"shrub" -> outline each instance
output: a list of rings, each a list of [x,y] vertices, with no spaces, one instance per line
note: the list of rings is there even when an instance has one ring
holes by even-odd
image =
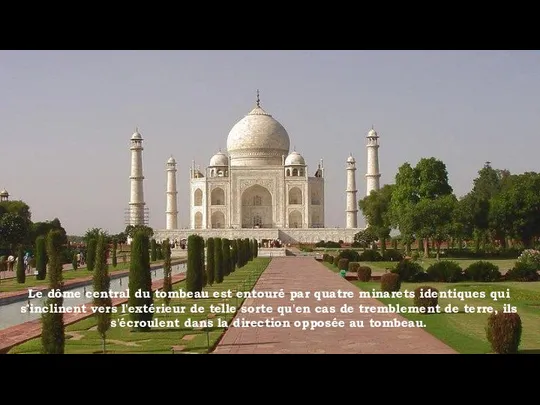
[[[439,292],[436,288],[429,286],[422,286],[414,289],[414,305],[418,307],[422,307],[426,309],[426,314],[429,308],[435,308],[438,304],[438,292]],[[429,297],[422,296],[422,293],[427,293],[425,292],[429,291]]]
[[[357,272],[359,267],[360,267],[360,263],[356,262],[349,262],[349,264],[348,271],[351,272],[355,273]]]
[[[349,249],[346,249],[339,252],[338,255],[340,258],[344,258],[349,260],[349,262],[356,262],[360,261],[360,255],[357,251]]]
[[[494,312],[489,316],[486,331],[487,338],[491,345],[493,352],[500,354],[513,354],[518,352],[518,348],[521,340],[522,330],[522,323],[519,314],[515,313],[504,313],[500,312],[496,314]]]
[[[485,282],[489,282],[496,281],[500,280],[501,276],[498,266],[490,262],[486,261],[478,261],[468,266],[464,271],[464,275],[467,280]]]
[[[459,264],[453,261],[443,260],[432,264],[428,267],[427,272],[431,281],[440,282],[457,282],[463,280],[463,271]]]
[[[540,270],[540,251],[533,249],[525,249],[518,258],[517,261],[528,264],[531,267],[535,268],[536,271]]]
[[[339,258],[338,261],[338,269],[341,270],[347,270],[349,265],[349,259],[343,258]]]
[[[387,249],[384,254],[383,256],[383,260],[388,261],[401,261],[403,258],[403,254],[397,250],[393,249]]]
[[[325,247],[330,248],[340,248],[341,246],[338,242],[332,241],[328,241],[327,243],[326,241]]]
[[[322,257],[322,261],[324,262],[328,262],[328,256],[330,256],[326,253],[323,253]]]
[[[419,260],[420,255],[418,251],[416,250],[412,252],[411,257],[412,260],[415,261]]]
[[[527,282],[538,281],[540,278],[534,264],[526,262],[517,261],[512,269],[509,270],[505,275],[505,280],[510,281],[518,281]]]
[[[333,265],[337,267],[339,264],[339,260],[340,260],[339,256],[334,256],[333,259]]]
[[[405,259],[397,263],[395,267],[391,272],[399,275],[401,280],[405,282],[412,282],[416,281],[416,278],[418,274],[423,272],[423,267],[418,263]]]
[[[323,240],[320,241],[315,244],[315,247],[320,247],[318,248],[325,247],[326,247],[326,242]]]
[[[363,282],[367,282],[371,280],[372,272],[371,268],[367,266],[359,266],[357,270],[357,276],[358,280]]]
[[[327,262],[331,264],[335,263],[334,262],[334,256],[330,255],[327,255]]]
[[[360,261],[382,261],[382,257],[380,253],[377,251],[372,249],[368,249],[363,251],[360,255]]]
[[[382,275],[381,280],[381,290],[386,292],[399,291],[401,287],[401,281],[399,275],[395,273],[386,273]]]

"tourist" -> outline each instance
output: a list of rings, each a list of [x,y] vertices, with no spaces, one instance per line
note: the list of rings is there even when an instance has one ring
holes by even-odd
[[[7,261],[8,263],[8,271],[13,271],[15,258],[11,253],[8,257]]]

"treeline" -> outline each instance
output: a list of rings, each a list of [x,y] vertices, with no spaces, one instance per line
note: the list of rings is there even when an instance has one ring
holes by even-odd
[[[461,198],[456,197],[449,183],[447,169],[443,162],[435,158],[422,158],[414,167],[408,162],[399,167],[394,184],[388,184],[359,201],[359,207],[369,224],[366,232],[361,233],[355,238],[355,242],[369,243],[370,237],[380,242],[381,249],[384,253],[391,229],[399,230],[400,238],[408,255],[411,251],[411,244],[415,241],[422,241],[424,257],[429,255],[430,246],[434,249],[438,258],[442,243],[456,245],[460,248],[464,246],[464,241],[473,241],[473,251],[491,252],[497,250],[534,248],[540,236],[540,216],[537,211],[540,206],[540,173],[528,172],[521,174],[511,174],[508,170],[494,169],[488,161],[478,173],[478,177],[474,179],[471,191]]]
[[[222,283],[225,278],[237,269],[241,268],[258,256],[258,244],[256,240],[247,238],[230,240],[226,238],[209,238],[205,241],[200,235],[189,235],[187,242],[188,253],[186,279],[186,289],[191,292],[200,292],[205,286]]]

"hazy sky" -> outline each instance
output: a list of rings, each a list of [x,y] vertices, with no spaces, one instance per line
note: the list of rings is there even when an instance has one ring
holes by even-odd
[[[325,172],[326,226],[345,226],[346,159],[351,152],[356,159],[358,198],[365,197],[366,134],[373,124],[380,135],[381,184],[393,182],[398,167],[406,161],[414,165],[422,157],[437,157],[446,163],[451,184],[459,197],[469,191],[476,174],[486,161],[512,172],[538,171],[540,144],[540,51],[0,51],[0,126],[1,130],[0,187],[9,190],[12,199],[22,199],[30,205],[34,222],[58,217],[69,234],[83,234],[89,227],[101,227],[114,234],[125,229],[124,210],[129,206],[130,138],[137,125],[143,136],[144,191],[152,228],[165,228],[166,159],[172,154],[178,162],[179,226],[189,226],[188,170],[192,159],[204,168],[218,148],[226,149],[227,136],[232,126],[255,106],[256,89],[260,89],[262,107],[284,125],[296,150],[304,155],[312,176],[320,159],[324,158]],[[359,225],[365,224],[360,214]]]

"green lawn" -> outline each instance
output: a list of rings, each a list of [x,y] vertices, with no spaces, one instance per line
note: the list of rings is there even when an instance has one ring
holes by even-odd
[[[25,291],[29,288],[39,286],[48,286],[48,272],[45,280],[37,280],[35,275],[26,275],[26,279],[24,284],[17,283],[16,278],[4,279],[0,281],[0,292],[6,292]],[[75,270],[63,270],[63,280],[66,281],[79,278],[92,277],[92,272],[88,271],[86,267]],[[109,264],[109,272],[112,273],[129,270],[129,262],[127,263],[118,263],[116,268]],[[161,261],[152,262],[151,264],[155,265],[163,263],[162,259]]]
[[[213,348],[224,332],[224,327],[212,327],[208,332],[184,326],[185,319],[202,320],[207,319],[210,305],[228,304],[237,308],[242,304],[243,298],[235,299],[209,298],[207,299],[173,299],[169,305],[177,307],[186,306],[188,313],[190,307],[195,303],[205,308],[204,313],[200,314],[154,314],[154,319],[167,320],[171,321],[177,319],[182,326],[171,328],[157,328],[147,332],[131,332],[129,328],[123,327],[110,328],[107,334],[107,352],[114,353],[171,353],[171,347],[179,345],[185,346],[184,353],[207,353],[209,348]],[[84,354],[101,353],[102,343],[95,328],[95,317],[92,316],[66,327],[66,337],[65,354]],[[243,267],[226,276],[223,283],[204,288],[212,298],[213,292],[225,292],[229,290],[250,291],[259,277],[266,268],[270,262],[271,258],[257,258]],[[40,338],[36,338],[13,348],[9,353],[39,353],[41,345]],[[234,313],[216,315],[213,321],[217,324],[217,319],[221,318],[228,322],[234,317]],[[113,319],[117,321],[122,318],[129,320],[129,314],[114,314]],[[173,290],[185,289],[185,281],[173,285]],[[155,299],[154,304],[159,307],[162,303],[162,299]]]
[[[402,283],[401,291],[407,290],[412,291],[422,285],[428,285],[436,288],[440,291],[452,290],[463,291],[486,291],[486,299],[467,299],[462,302],[459,298],[453,299],[439,299],[439,304],[443,310],[449,303],[459,307],[460,312],[449,314],[445,313],[437,314],[400,314],[410,320],[423,320],[426,325],[426,331],[447,344],[460,353],[471,354],[491,353],[491,348],[486,336],[485,328],[489,314],[464,313],[464,304],[472,306],[491,306],[498,310],[502,310],[503,304],[508,303],[516,307],[522,321],[523,330],[520,348],[521,353],[540,353],[540,282],[508,282],[486,283],[472,282],[450,283],[430,283]],[[366,282],[353,281],[351,282],[363,291],[380,291],[380,282]],[[397,298],[395,299],[377,299],[384,304],[399,304],[405,306],[413,306],[413,298]],[[501,299],[494,302],[490,297],[490,293],[497,291],[510,291],[510,299]],[[337,273],[337,267],[324,262],[324,266]]]

